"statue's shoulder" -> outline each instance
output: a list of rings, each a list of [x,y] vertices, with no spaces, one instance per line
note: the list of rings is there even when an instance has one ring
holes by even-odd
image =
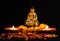
[[[35,12],[34,14],[36,14]]]
[[[37,15],[35,12],[34,15]]]

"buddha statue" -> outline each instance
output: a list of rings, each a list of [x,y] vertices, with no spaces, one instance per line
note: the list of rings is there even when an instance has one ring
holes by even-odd
[[[38,26],[39,22],[38,24],[37,15],[35,12],[35,10],[33,6],[31,9],[30,7],[30,12],[28,14],[27,18],[25,22],[25,25],[30,26]]]

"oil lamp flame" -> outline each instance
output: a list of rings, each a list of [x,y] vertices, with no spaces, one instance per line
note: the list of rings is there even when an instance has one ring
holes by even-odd
[[[14,29],[14,26],[11,27]]]
[[[45,27],[46,28],[42,30],[51,30],[48,25]]]
[[[48,26],[47,25],[45,29],[48,29],[50,27]]]
[[[11,29],[14,30],[15,30],[14,26],[13,25]]]
[[[13,26],[12,27],[6,28],[4,29],[7,30],[19,30]]]

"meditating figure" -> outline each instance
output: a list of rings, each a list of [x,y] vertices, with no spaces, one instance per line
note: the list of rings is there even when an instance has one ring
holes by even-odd
[[[30,13],[28,13],[27,19],[25,23],[25,25],[30,26],[38,26],[39,22],[38,24],[37,15],[35,12],[35,10],[33,6],[31,9],[30,7]]]

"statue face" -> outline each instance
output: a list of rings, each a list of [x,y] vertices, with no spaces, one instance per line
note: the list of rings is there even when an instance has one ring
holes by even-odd
[[[34,13],[35,10],[34,9],[30,9],[30,13]]]

